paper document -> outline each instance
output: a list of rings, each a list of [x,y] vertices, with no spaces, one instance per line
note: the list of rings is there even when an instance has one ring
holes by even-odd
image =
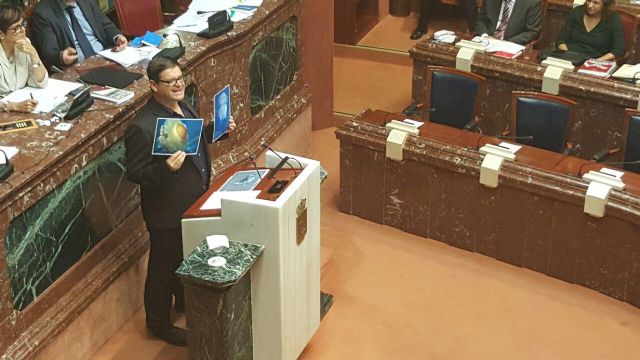
[[[240,0],[239,3],[241,5],[246,6],[250,6],[259,7],[262,5],[263,1],[264,0]]]
[[[201,207],[200,210],[206,210],[221,209],[221,198],[223,194],[225,198],[238,199],[254,199],[260,194],[260,190],[253,190],[251,191],[217,191],[212,194],[205,202]]]
[[[214,249],[220,247],[224,247],[228,248],[229,246],[229,240],[227,236],[225,235],[208,235],[210,236],[206,236],[206,241],[209,249]]]
[[[186,12],[174,20],[173,24],[169,26],[169,29],[196,33],[208,29],[208,17],[214,13],[209,13],[197,14],[197,10],[194,8],[189,8]]]
[[[640,79],[640,64],[632,65],[628,64],[624,64],[616,71],[612,74],[612,77],[626,79],[633,79],[635,75],[635,79]]]
[[[248,18],[252,16],[256,11],[255,9],[250,11],[236,9],[234,8],[230,10],[230,17],[231,21],[235,23]]]
[[[202,11],[218,11],[230,9],[230,8],[240,4],[241,2],[238,0],[217,0],[213,1],[209,0],[193,0],[189,6],[190,11],[192,9]]]
[[[4,151],[4,152],[9,159],[10,159],[17,154],[19,150],[17,147],[9,146],[1,146],[0,144],[0,150]],[[5,155],[4,157],[0,152],[0,164],[4,164],[6,163],[5,159]]]
[[[34,109],[33,113],[47,113],[52,111],[55,106],[65,101],[66,99],[66,95],[71,91],[84,86],[80,83],[70,82],[49,78],[47,88],[42,88],[26,87],[15,91],[2,98],[3,101],[8,102],[21,102],[29,99],[33,96],[38,102],[36,109]]]
[[[507,41],[497,40],[494,39],[485,49],[486,52],[504,52],[512,54],[518,53],[524,50],[525,48],[524,46],[511,42]]]
[[[125,67],[128,67],[142,60],[146,59],[150,59],[162,50],[152,46],[145,46],[138,48],[127,46],[123,51],[117,52],[113,52],[110,48],[99,52],[99,56],[100,55]]]

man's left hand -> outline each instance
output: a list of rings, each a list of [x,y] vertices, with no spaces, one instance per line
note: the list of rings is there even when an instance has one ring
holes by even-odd
[[[112,49],[112,51],[117,52],[124,50],[128,44],[128,42],[125,36],[121,35],[118,35],[115,40],[115,45]]]
[[[227,132],[233,131],[236,127],[236,124],[232,116],[229,118],[228,129],[227,127]]]

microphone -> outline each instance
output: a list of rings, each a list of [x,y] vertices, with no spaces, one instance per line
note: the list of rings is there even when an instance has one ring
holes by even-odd
[[[65,72],[55,65],[51,65],[50,68],[53,72],[64,74],[65,74]]]
[[[297,175],[296,169],[290,164],[289,165],[288,160],[292,159],[288,157],[288,156],[284,158],[277,152],[270,147],[266,142],[262,142],[261,146],[275,154],[275,155],[281,159],[281,162],[273,169],[276,170],[274,173],[278,171],[286,164],[294,171],[294,175],[298,176]],[[298,160],[294,158],[293,157],[293,160],[297,161],[301,168],[302,168],[302,166]],[[268,178],[272,178],[269,175]]]
[[[607,165],[619,165],[636,164],[640,164],[640,160],[635,160],[633,161],[621,161],[601,162],[589,162],[581,165],[577,174],[580,178],[583,174],[582,171],[585,166],[598,164]]]
[[[4,164],[0,164],[0,181],[3,181],[7,179],[14,171],[14,167],[9,158],[4,150],[0,149],[5,158],[5,162]]]
[[[251,155],[249,155],[249,158],[260,179],[262,182],[262,177],[258,168],[255,161],[255,156]]]
[[[480,141],[484,138],[490,137],[491,138],[501,139],[512,140],[532,140],[535,138],[534,137],[530,135],[526,136],[497,136],[483,135],[478,138],[475,148],[477,151],[479,148]]]

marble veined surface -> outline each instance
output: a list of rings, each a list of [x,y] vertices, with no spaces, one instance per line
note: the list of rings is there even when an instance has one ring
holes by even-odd
[[[256,115],[268,104],[279,95],[282,90],[292,82],[298,70],[297,40],[298,36],[297,25],[297,19],[293,17],[283,24],[263,40],[254,46],[249,59],[250,85],[250,101],[251,115]]]
[[[190,283],[199,284],[217,287],[224,287],[233,285],[239,281],[250,269],[252,265],[264,250],[265,246],[245,243],[229,240],[229,248],[219,250],[219,248],[209,250],[206,241],[203,241],[182,263],[176,272],[182,279]],[[208,264],[208,260],[213,257],[222,257],[226,259],[226,264],[219,267],[215,267]]]
[[[76,172],[66,181],[29,209],[12,220],[4,240],[4,245],[13,299],[14,309],[22,310],[116,227],[139,206],[139,193],[137,187],[125,179],[125,144],[121,141],[114,144],[111,148]]]

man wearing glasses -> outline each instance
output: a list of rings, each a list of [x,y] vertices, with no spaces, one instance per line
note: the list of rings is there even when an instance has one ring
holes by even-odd
[[[170,314],[173,294],[178,302],[182,296],[182,287],[175,273],[182,260],[182,246],[181,215],[209,188],[211,172],[211,162],[208,145],[212,141],[213,131],[213,121],[203,129],[197,154],[187,156],[182,150],[168,156],[151,155],[157,118],[198,118],[196,112],[183,100],[185,95],[185,83],[182,71],[175,60],[163,57],[156,57],[149,64],[147,70],[152,97],[128,127],[125,133],[126,159],[126,173],[129,180],[140,185],[142,213],[150,236],[150,249],[144,299],[147,327],[153,335],[169,343],[180,346],[186,346],[186,330],[171,325]],[[232,117],[229,122],[228,132],[236,128]]]
[[[95,0],[41,0],[35,8],[29,20],[33,40],[46,66],[66,67],[90,57],[107,48],[111,48],[115,51],[121,51],[127,46],[128,42],[121,32],[108,18],[101,10]]]

